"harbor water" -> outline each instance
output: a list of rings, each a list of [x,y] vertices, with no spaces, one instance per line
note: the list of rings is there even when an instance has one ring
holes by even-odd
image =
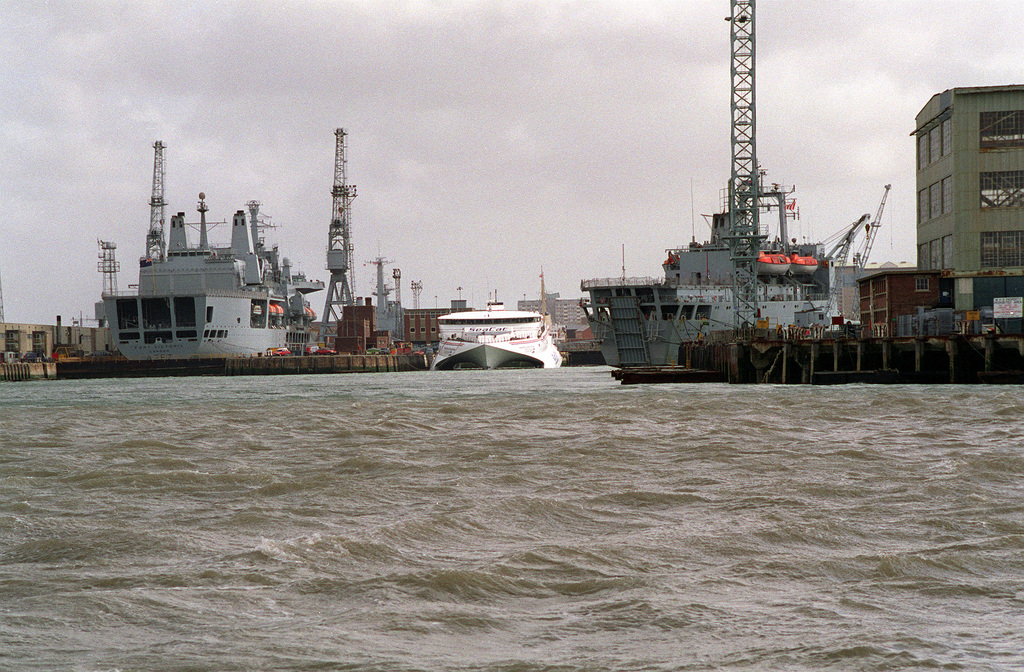
[[[1024,670],[1024,394],[1019,387],[689,385],[619,386],[604,367],[554,370],[484,371],[28,382],[0,384],[0,669],[93,671],[356,670],[556,671],[629,670]]]

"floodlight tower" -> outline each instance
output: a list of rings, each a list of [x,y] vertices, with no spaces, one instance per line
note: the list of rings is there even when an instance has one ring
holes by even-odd
[[[147,245],[146,258],[150,260],[162,260],[166,252],[166,244],[164,232],[165,220],[164,179],[165,175],[164,156],[164,144],[160,141],[156,141],[153,146],[155,151],[154,160],[152,194],[150,203],[151,209],[151,221],[146,240]]]
[[[731,15],[727,18],[731,26],[731,141],[732,157],[729,190],[730,209],[728,241],[734,270],[733,289],[735,326],[738,330],[753,326],[758,316],[758,296],[757,263],[761,242],[765,238],[760,231],[758,215],[759,203],[759,173],[756,151],[755,78],[755,0],[731,0]]]
[[[412,281],[411,288],[413,293],[414,301],[414,309],[419,311],[420,305],[420,296],[422,292],[423,286],[422,281]]]
[[[356,195],[356,186],[347,184],[346,169],[346,150],[345,139],[347,132],[339,127],[335,132],[336,138],[336,152],[335,156],[332,217],[329,227],[329,239],[327,253],[327,269],[332,273],[327,289],[325,305],[322,315],[318,341],[326,345],[329,337],[336,335],[337,322],[341,319],[343,305],[353,305],[354,279],[353,256],[350,225],[351,203]]]
[[[97,266],[97,270],[103,274],[103,286],[102,295],[116,295],[118,290],[117,287],[117,273],[119,270],[119,264],[116,260],[116,243],[107,241],[99,240],[98,243],[100,249],[99,260]]]

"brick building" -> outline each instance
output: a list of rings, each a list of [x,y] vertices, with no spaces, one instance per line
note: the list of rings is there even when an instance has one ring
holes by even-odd
[[[951,292],[944,285],[941,271],[923,271],[915,269],[890,269],[861,278],[858,282],[860,301],[860,320],[863,327],[877,332],[876,325],[883,325],[880,335],[895,334],[898,317],[917,313],[918,307],[931,308],[951,304]]]

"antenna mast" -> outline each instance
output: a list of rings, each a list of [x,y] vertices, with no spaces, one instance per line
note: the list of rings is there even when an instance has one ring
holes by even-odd
[[[152,195],[150,203],[151,209],[151,220],[149,230],[146,238],[147,244],[146,258],[153,260],[161,260],[165,257],[166,245],[164,231],[165,219],[164,180],[165,175],[164,156],[164,144],[160,141],[156,141],[153,146],[155,151],[154,161]]]
[[[725,237],[729,245],[734,272],[733,284],[735,328],[753,327],[758,315],[758,300],[757,261],[763,236],[760,231],[758,218],[759,200],[759,177],[756,153],[755,75],[755,0],[732,0],[730,21],[731,27],[731,128],[732,168],[729,186],[729,234]]]
[[[341,318],[343,305],[353,305],[354,280],[353,255],[350,224],[351,204],[356,195],[356,186],[347,184],[346,167],[346,151],[345,138],[347,133],[342,127],[335,130],[336,139],[332,215],[329,227],[329,239],[327,253],[327,268],[331,273],[318,337],[318,341],[328,346],[327,338],[336,335],[337,323]]]

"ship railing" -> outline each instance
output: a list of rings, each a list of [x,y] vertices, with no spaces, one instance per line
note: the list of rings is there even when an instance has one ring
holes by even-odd
[[[581,289],[585,291],[594,288],[605,288],[627,286],[635,287],[656,285],[661,286],[667,285],[666,278],[644,277],[614,277],[612,278],[600,278],[585,280],[581,280]]]

